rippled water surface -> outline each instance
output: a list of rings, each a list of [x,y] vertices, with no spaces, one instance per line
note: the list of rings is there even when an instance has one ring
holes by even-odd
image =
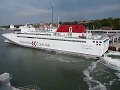
[[[22,86],[37,85],[43,90],[91,90],[119,90],[120,88],[120,60],[119,58],[117,59],[109,57],[106,54],[103,59],[99,60],[86,59],[82,57],[78,56],[68,55],[59,53],[55,53],[47,51],[34,49],[22,47],[15,45],[4,43],[4,38],[2,37],[2,33],[5,33],[9,31],[0,31],[0,74],[7,72],[12,74],[12,77],[11,84],[15,86]]]

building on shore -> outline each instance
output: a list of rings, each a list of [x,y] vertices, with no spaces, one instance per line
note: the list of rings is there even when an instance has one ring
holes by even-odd
[[[11,24],[10,27],[10,29],[15,29],[15,26]]]

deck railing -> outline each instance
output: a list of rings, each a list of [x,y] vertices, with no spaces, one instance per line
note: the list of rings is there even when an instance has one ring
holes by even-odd
[[[12,86],[16,88],[16,90],[19,90],[17,89],[22,90],[42,90],[36,85],[29,85],[31,86],[26,86],[22,87]]]

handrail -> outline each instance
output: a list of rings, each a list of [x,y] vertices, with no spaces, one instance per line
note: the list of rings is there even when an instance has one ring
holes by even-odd
[[[12,86],[14,87],[21,90],[42,90],[36,85],[29,85],[31,86],[26,86],[22,87]]]

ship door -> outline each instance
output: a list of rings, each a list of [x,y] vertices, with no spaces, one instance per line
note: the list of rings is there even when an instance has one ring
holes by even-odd
[[[73,31],[72,27],[69,27],[69,31],[68,36],[71,37],[72,37],[72,31]]]

